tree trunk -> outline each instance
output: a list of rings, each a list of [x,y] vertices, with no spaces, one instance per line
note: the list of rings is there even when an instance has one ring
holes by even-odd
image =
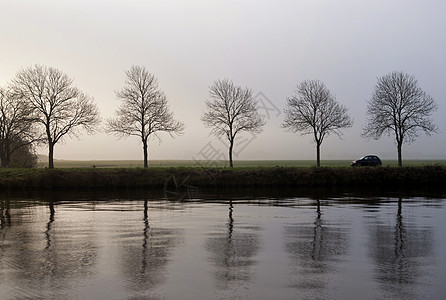
[[[5,144],[0,146],[2,147],[0,151],[0,167],[3,168],[8,168],[10,164],[10,148],[7,142],[5,142]]]
[[[229,152],[229,158],[230,166],[232,169],[233,165],[233,159],[232,155],[233,149],[233,141],[234,140],[230,141]]]
[[[0,163],[1,161],[0,167],[3,168],[8,168],[10,163],[10,154],[9,156],[7,151],[6,153],[1,153],[0,158]]]
[[[9,163],[5,157],[1,157],[0,159],[1,161],[0,168],[7,168],[9,167]]]
[[[321,143],[317,142],[316,150],[317,154],[317,166],[320,167],[320,144]]]
[[[4,157],[5,161],[3,162],[2,160],[2,163],[3,167],[8,168],[9,168],[11,160],[11,154],[9,148],[6,152],[5,159]]]
[[[54,145],[51,141],[49,144],[49,156],[48,154],[49,163],[48,167],[49,169],[53,169],[54,167]]]
[[[402,167],[402,142],[398,142],[397,146],[398,156],[398,166],[401,167]]]
[[[144,168],[148,168],[148,147],[147,140],[143,140],[143,145],[144,161]]]

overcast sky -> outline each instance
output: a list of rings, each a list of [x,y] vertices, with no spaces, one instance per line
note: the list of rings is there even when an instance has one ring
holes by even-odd
[[[403,146],[403,158],[420,158],[446,159],[446,0],[388,0],[226,1],[187,1],[181,0],[159,1],[49,1],[0,0],[0,86],[6,85],[20,69],[36,64],[55,67],[73,78],[75,85],[95,99],[103,120],[110,118],[120,103],[114,92],[123,87],[126,71],[133,65],[144,66],[158,78],[160,88],[164,91],[175,117],[187,125],[184,135],[173,138],[165,133],[162,144],[153,139],[149,145],[149,159],[207,159],[214,148],[227,158],[225,144],[212,136],[199,119],[204,111],[210,85],[217,79],[229,78],[239,86],[251,88],[261,102],[260,111],[267,119],[263,133],[256,136],[244,134],[235,149],[234,159],[315,159],[315,146],[311,137],[287,132],[280,128],[287,97],[293,96],[297,83],[307,79],[322,80],[340,102],[346,106],[354,119],[354,127],[344,130],[342,140],[333,134],[322,143],[322,159],[353,159],[366,154],[376,154],[385,159],[397,159],[394,138],[385,136],[380,140],[367,140],[360,137],[365,120],[366,102],[371,96],[377,78],[393,71],[403,71],[416,76],[420,86],[437,101],[439,108],[432,118],[439,128],[439,134],[427,137],[423,134],[412,144]],[[142,159],[142,145],[136,137],[119,140],[102,132],[92,136],[84,135],[79,139],[66,139],[64,145],[56,144],[55,159]],[[46,148],[39,148],[40,153],[47,153]]]

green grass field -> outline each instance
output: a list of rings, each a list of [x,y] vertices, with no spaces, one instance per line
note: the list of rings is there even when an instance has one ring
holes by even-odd
[[[139,168],[143,167],[143,160],[55,160],[55,168]],[[312,167],[316,165],[316,161],[312,160],[243,160],[239,161],[234,161],[234,167],[246,168],[259,167],[274,167],[278,166],[285,167]],[[199,167],[212,168],[216,167],[220,168],[229,167],[228,161],[206,161],[184,160],[150,160],[149,167]],[[403,160],[403,166],[422,166],[437,165],[446,166],[446,160]],[[350,167],[350,160],[321,160],[321,166],[328,167]],[[397,160],[383,160],[383,166],[397,166]],[[48,162],[44,161],[39,161],[39,167],[43,168],[47,167]]]

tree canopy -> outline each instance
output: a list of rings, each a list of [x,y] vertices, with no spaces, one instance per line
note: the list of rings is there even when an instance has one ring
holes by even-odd
[[[241,132],[250,132],[254,134],[258,134],[262,132],[262,128],[265,123],[264,119],[258,114],[258,104],[252,95],[252,90],[235,85],[232,81],[226,79],[224,80],[217,80],[209,89],[209,93],[210,99],[205,101],[206,106],[206,110],[201,119],[205,126],[211,128],[211,133],[220,139],[223,136],[229,141],[229,158],[230,166],[233,167],[233,149],[236,136]]]
[[[31,143],[32,144],[40,140],[40,136],[35,127],[35,121],[32,108],[18,95],[13,93],[11,89],[9,87],[5,88],[0,88],[0,167],[9,167],[11,160],[15,157],[14,153],[19,152],[23,153],[28,151],[21,151],[21,148],[32,149]]]
[[[293,132],[299,132],[303,135],[312,134],[316,145],[317,166],[320,166],[320,147],[325,137],[331,133],[333,133],[340,137],[342,134],[341,129],[353,126],[353,120],[348,114],[348,109],[344,106],[337,102],[335,98],[322,81],[316,80],[306,80],[298,85],[295,95],[287,99],[287,105],[285,109],[285,118],[282,127]]]
[[[43,126],[49,151],[49,168],[54,168],[54,146],[65,137],[78,137],[81,130],[91,133],[95,132],[100,122],[99,111],[93,99],[81,91],[73,85],[73,80],[65,74],[55,68],[38,65],[20,70],[12,81],[12,85],[15,94],[24,99],[33,110],[35,121]]]
[[[419,87],[417,79],[413,76],[403,72],[393,72],[378,78],[372,97],[368,102],[366,114],[367,118],[365,127],[363,129],[363,136],[368,138],[379,139],[383,134],[394,135],[397,144],[398,160],[398,165],[402,167],[402,145],[405,143],[411,143],[419,136],[421,130],[427,135],[437,132],[437,128],[430,116],[438,107],[434,99]]]
[[[184,123],[174,120],[173,114],[169,109],[166,96],[158,87],[158,82],[155,76],[149,73],[145,67],[133,66],[125,73],[126,77],[125,86],[120,90],[116,92],[116,97],[122,101],[120,106],[115,113],[115,117],[107,120],[107,132],[114,134],[121,138],[131,136],[136,136],[140,138],[143,145],[144,167],[148,168],[148,143],[149,137],[154,136],[161,141],[161,137],[158,133],[166,132],[170,135],[183,133],[185,127]]]

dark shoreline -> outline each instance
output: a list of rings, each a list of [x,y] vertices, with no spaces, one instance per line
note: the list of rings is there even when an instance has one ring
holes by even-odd
[[[104,169],[96,168],[74,169],[0,169],[0,189],[5,190],[62,190],[95,189],[131,189],[172,190],[184,188],[244,188],[248,187],[257,188],[349,188],[373,190],[412,189],[432,189],[446,192],[446,168],[442,166],[425,166],[423,167],[404,167],[352,168],[318,167],[309,168],[289,167],[280,167],[236,168],[232,169],[224,168],[196,168],[190,167],[168,168],[126,168]]]

